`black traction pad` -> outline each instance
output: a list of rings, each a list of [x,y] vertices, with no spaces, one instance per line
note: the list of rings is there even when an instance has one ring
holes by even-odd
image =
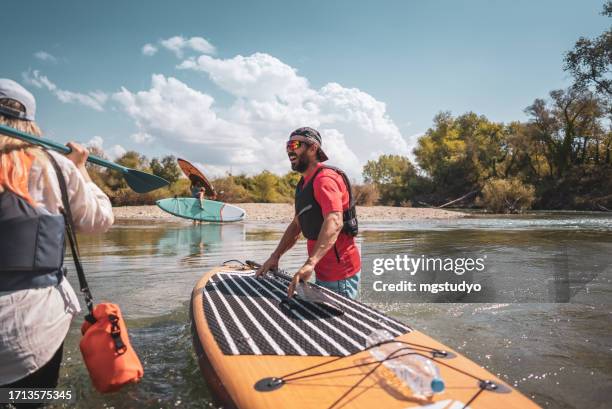
[[[287,355],[310,356],[347,356],[366,349],[366,338],[373,330],[384,329],[395,337],[410,332],[411,328],[361,303],[344,297],[321,287],[314,286],[324,293],[329,302],[324,304],[305,301],[294,296],[289,302],[286,297],[289,280],[283,277],[255,278],[254,271],[224,271],[213,275],[202,290],[204,311],[210,330],[223,353],[227,355]]]

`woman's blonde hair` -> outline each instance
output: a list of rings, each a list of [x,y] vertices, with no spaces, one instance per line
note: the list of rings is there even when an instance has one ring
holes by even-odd
[[[0,193],[7,189],[22,197],[27,200],[30,204],[34,203],[28,191],[28,182],[29,174],[33,161],[37,160],[44,161],[48,160],[41,149],[31,144],[6,135],[0,134]],[[0,124],[5,125],[26,133],[37,136],[42,136],[42,132],[34,121],[29,121],[11,117],[0,113]],[[11,99],[0,99],[0,105],[10,109],[25,112],[25,107],[20,103]]]

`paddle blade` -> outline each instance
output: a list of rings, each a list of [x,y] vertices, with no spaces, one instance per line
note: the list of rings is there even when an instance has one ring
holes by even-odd
[[[169,185],[169,182],[162,178],[158,176],[144,172],[133,169],[127,169],[123,174],[124,177],[129,187],[133,190],[138,193],[146,193],[168,185]]]

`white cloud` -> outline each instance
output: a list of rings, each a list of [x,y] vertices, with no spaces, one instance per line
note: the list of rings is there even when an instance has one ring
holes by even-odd
[[[211,169],[256,172],[266,169],[283,174],[289,170],[284,144],[290,132],[299,126],[313,126],[323,134],[323,147],[330,157],[330,163],[345,168],[352,178],[361,179],[362,164],[384,153],[409,155],[410,148],[397,127],[387,114],[385,104],[366,93],[354,88],[345,88],[336,83],[330,83],[318,89],[311,87],[307,79],[298,75],[296,70],[270,55],[259,53],[247,57],[239,56],[226,60],[205,56],[183,61],[178,67],[207,73],[214,83],[235,97],[230,107],[218,108],[211,96],[191,88],[177,79],[154,74],[150,90],[133,93],[125,89],[113,96],[134,120],[142,132],[153,135],[170,150],[195,161],[208,164]]]
[[[101,91],[94,91],[84,94],[61,89],[44,75],[40,74],[39,70],[29,71],[23,73],[23,77],[26,83],[39,88],[45,88],[52,92],[62,103],[76,103],[93,109],[99,111],[103,111],[105,103],[108,99],[108,95]]]
[[[161,75],[153,75],[151,89],[134,93],[124,88],[112,96],[134,120],[140,129],[139,133],[153,136],[172,150],[188,154],[191,159],[213,164],[253,164],[259,160],[253,153],[259,148],[258,142],[252,135],[248,128],[220,118],[213,108],[214,99],[210,96],[190,88],[185,84],[174,78]]]
[[[44,75],[40,75],[38,71],[34,70],[33,72],[27,71],[22,74],[25,81],[29,84],[35,86],[39,88],[46,88],[50,91],[54,92],[58,87],[53,83]]]
[[[249,56],[238,56],[228,59],[219,59],[204,55],[194,59],[186,59],[177,68],[205,72],[215,84],[235,97],[235,102],[224,112],[225,118],[252,130],[253,134],[268,137],[260,139],[267,153],[275,151],[273,164],[275,169],[288,169],[284,150],[280,147],[292,129],[305,125],[317,128],[323,135],[323,146],[330,157],[330,163],[344,167],[351,176],[359,179],[363,165],[367,160],[376,158],[383,153],[409,155],[412,148],[401,134],[400,130],[386,112],[386,105],[372,96],[356,88],[346,88],[337,83],[329,83],[318,89],[312,87],[307,79],[299,75],[296,69],[265,53],[256,53]]]
[[[45,51],[40,51],[34,53],[34,57],[42,61],[48,62],[55,63],[57,62],[57,58],[51,54]]]
[[[85,147],[92,148],[94,147],[102,151],[107,155],[110,160],[115,160],[120,157],[124,155],[127,151],[123,146],[117,144],[112,146],[108,150],[104,148],[104,138],[100,136],[93,136],[90,140],[85,143]]]
[[[111,160],[114,160],[124,155],[127,151],[123,146],[116,144],[111,147],[107,152]]]
[[[130,135],[130,139],[135,142],[141,144],[148,144],[154,141],[155,138],[151,135],[145,132],[137,132],[137,133]]]
[[[159,49],[155,46],[149,43],[146,43],[142,48],[142,54],[146,56],[152,56],[156,54],[158,50]]]
[[[228,105],[219,106],[211,95],[191,87],[178,79],[160,74],[152,75],[150,88],[142,90],[130,90],[124,87],[110,97],[135,123],[137,130],[129,139],[138,144],[160,144],[170,153],[204,165],[206,171],[214,175],[229,171],[253,173],[266,169],[278,173],[286,173],[290,168],[284,145],[292,129],[308,125],[319,130],[323,137],[323,147],[330,158],[330,164],[344,168],[351,177],[360,180],[362,168],[366,161],[388,153],[410,156],[417,139],[413,137],[405,138],[387,112],[385,104],[371,95],[356,88],[347,88],[334,81],[316,88],[293,67],[266,53],[255,53],[248,56],[239,55],[226,59],[205,55],[185,59],[177,65],[178,69],[196,71],[208,76],[213,83],[232,97]],[[32,85],[47,89],[63,102],[75,102],[101,111],[108,102],[109,95],[100,91],[83,94],[61,89],[38,71],[24,73],[24,77]],[[187,39],[177,36],[159,42],[160,47],[167,48],[180,57],[186,49],[209,53],[215,52],[213,45],[198,37]],[[109,148],[108,153],[118,157],[126,151],[120,144]],[[155,54],[158,45],[146,44],[141,51],[146,55]],[[103,140],[92,138],[92,142],[102,144]]]
[[[85,145],[88,147],[94,147],[99,149],[103,149],[103,147],[104,139],[100,136],[93,136]]]
[[[209,77],[212,83],[228,93],[233,98],[228,105],[220,107],[211,95],[192,88],[178,79],[160,74],[153,75],[149,89],[131,91],[124,87],[112,95],[112,100],[132,118],[138,130],[129,137],[135,143],[142,144],[159,143],[172,153],[198,163],[211,175],[218,175],[228,171],[252,173],[267,169],[277,173],[285,173],[290,169],[285,150],[284,143],[292,130],[301,126],[311,126],[318,129],[323,137],[323,147],[331,159],[329,163],[344,168],[351,177],[360,180],[362,167],[366,161],[387,153],[411,156],[418,134],[405,138],[386,110],[386,105],[371,95],[356,88],[347,88],[334,81],[316,88],[293,67],[266,53],[256,53],[246,56],[238,55],[228,59],[214,58],[215,47],[203,38],[175,36],[154,44],[145,44],[142,49],[143,55],[153,55],[163,47],[184,60],[177,65],[178,69],[199,72]],[[110,96],[102,91],[79,93],[62,89],[38,71],[29,71],[23,74],[26,81],[31,85],[49,90],[62,102],[80,104],[102,112]],[[120,145],[113,145],[107,152],[115,157],[122,155],[126,150]],[[91,139],[92,146],[103,146],[103,138],[96,136]],[[188,51],[197,51],[202,56],[183,58]]]
[[[196,59],[188,59],[178,65],[178,69],[189,69],[206,73],[218,86],[236,96],[257,100],[273,100],[278,96],[281,100],[289,102],[297,99],[301,100],[312,95],[314,91],[310,90],[306,79],[297,75],[297,71],[274,57],[264,53],[256,53],[247,57],[239,55],[230,59],[217,59],[207,55],[203,55]]]
[[[183,58],[184,50],[190,50],[205,54],[215,54],[216,50],[212,44],[202,37],[192,37],[188,39],[182,36],[175,36],[164,40],[160,40],[159,44],[163,47],[173,52],[177,58]]]

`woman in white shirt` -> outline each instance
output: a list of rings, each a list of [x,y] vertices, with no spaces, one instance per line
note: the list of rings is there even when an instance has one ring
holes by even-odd
[[[63,343],[73,316],[81,310],[75,292],[64,276],[63,262],[63,220],[57,217],[63,207],[57,176],[48,156],[42,149],[0,133],[0,387],[52,388],[57,386]],[[107,196],[91,180],[85,167],[88,151],[75,143],[69,143],[72,152],[65,156],[51,151],[65,178],[75,227],[79,232],[104,233],[114,222],[111,204]],[[12,80],[0,79],[0,123],[40,137],[41,132],[35,122],[35,99],[29,92]],[[54,227],[57,234],[52,236]]]

